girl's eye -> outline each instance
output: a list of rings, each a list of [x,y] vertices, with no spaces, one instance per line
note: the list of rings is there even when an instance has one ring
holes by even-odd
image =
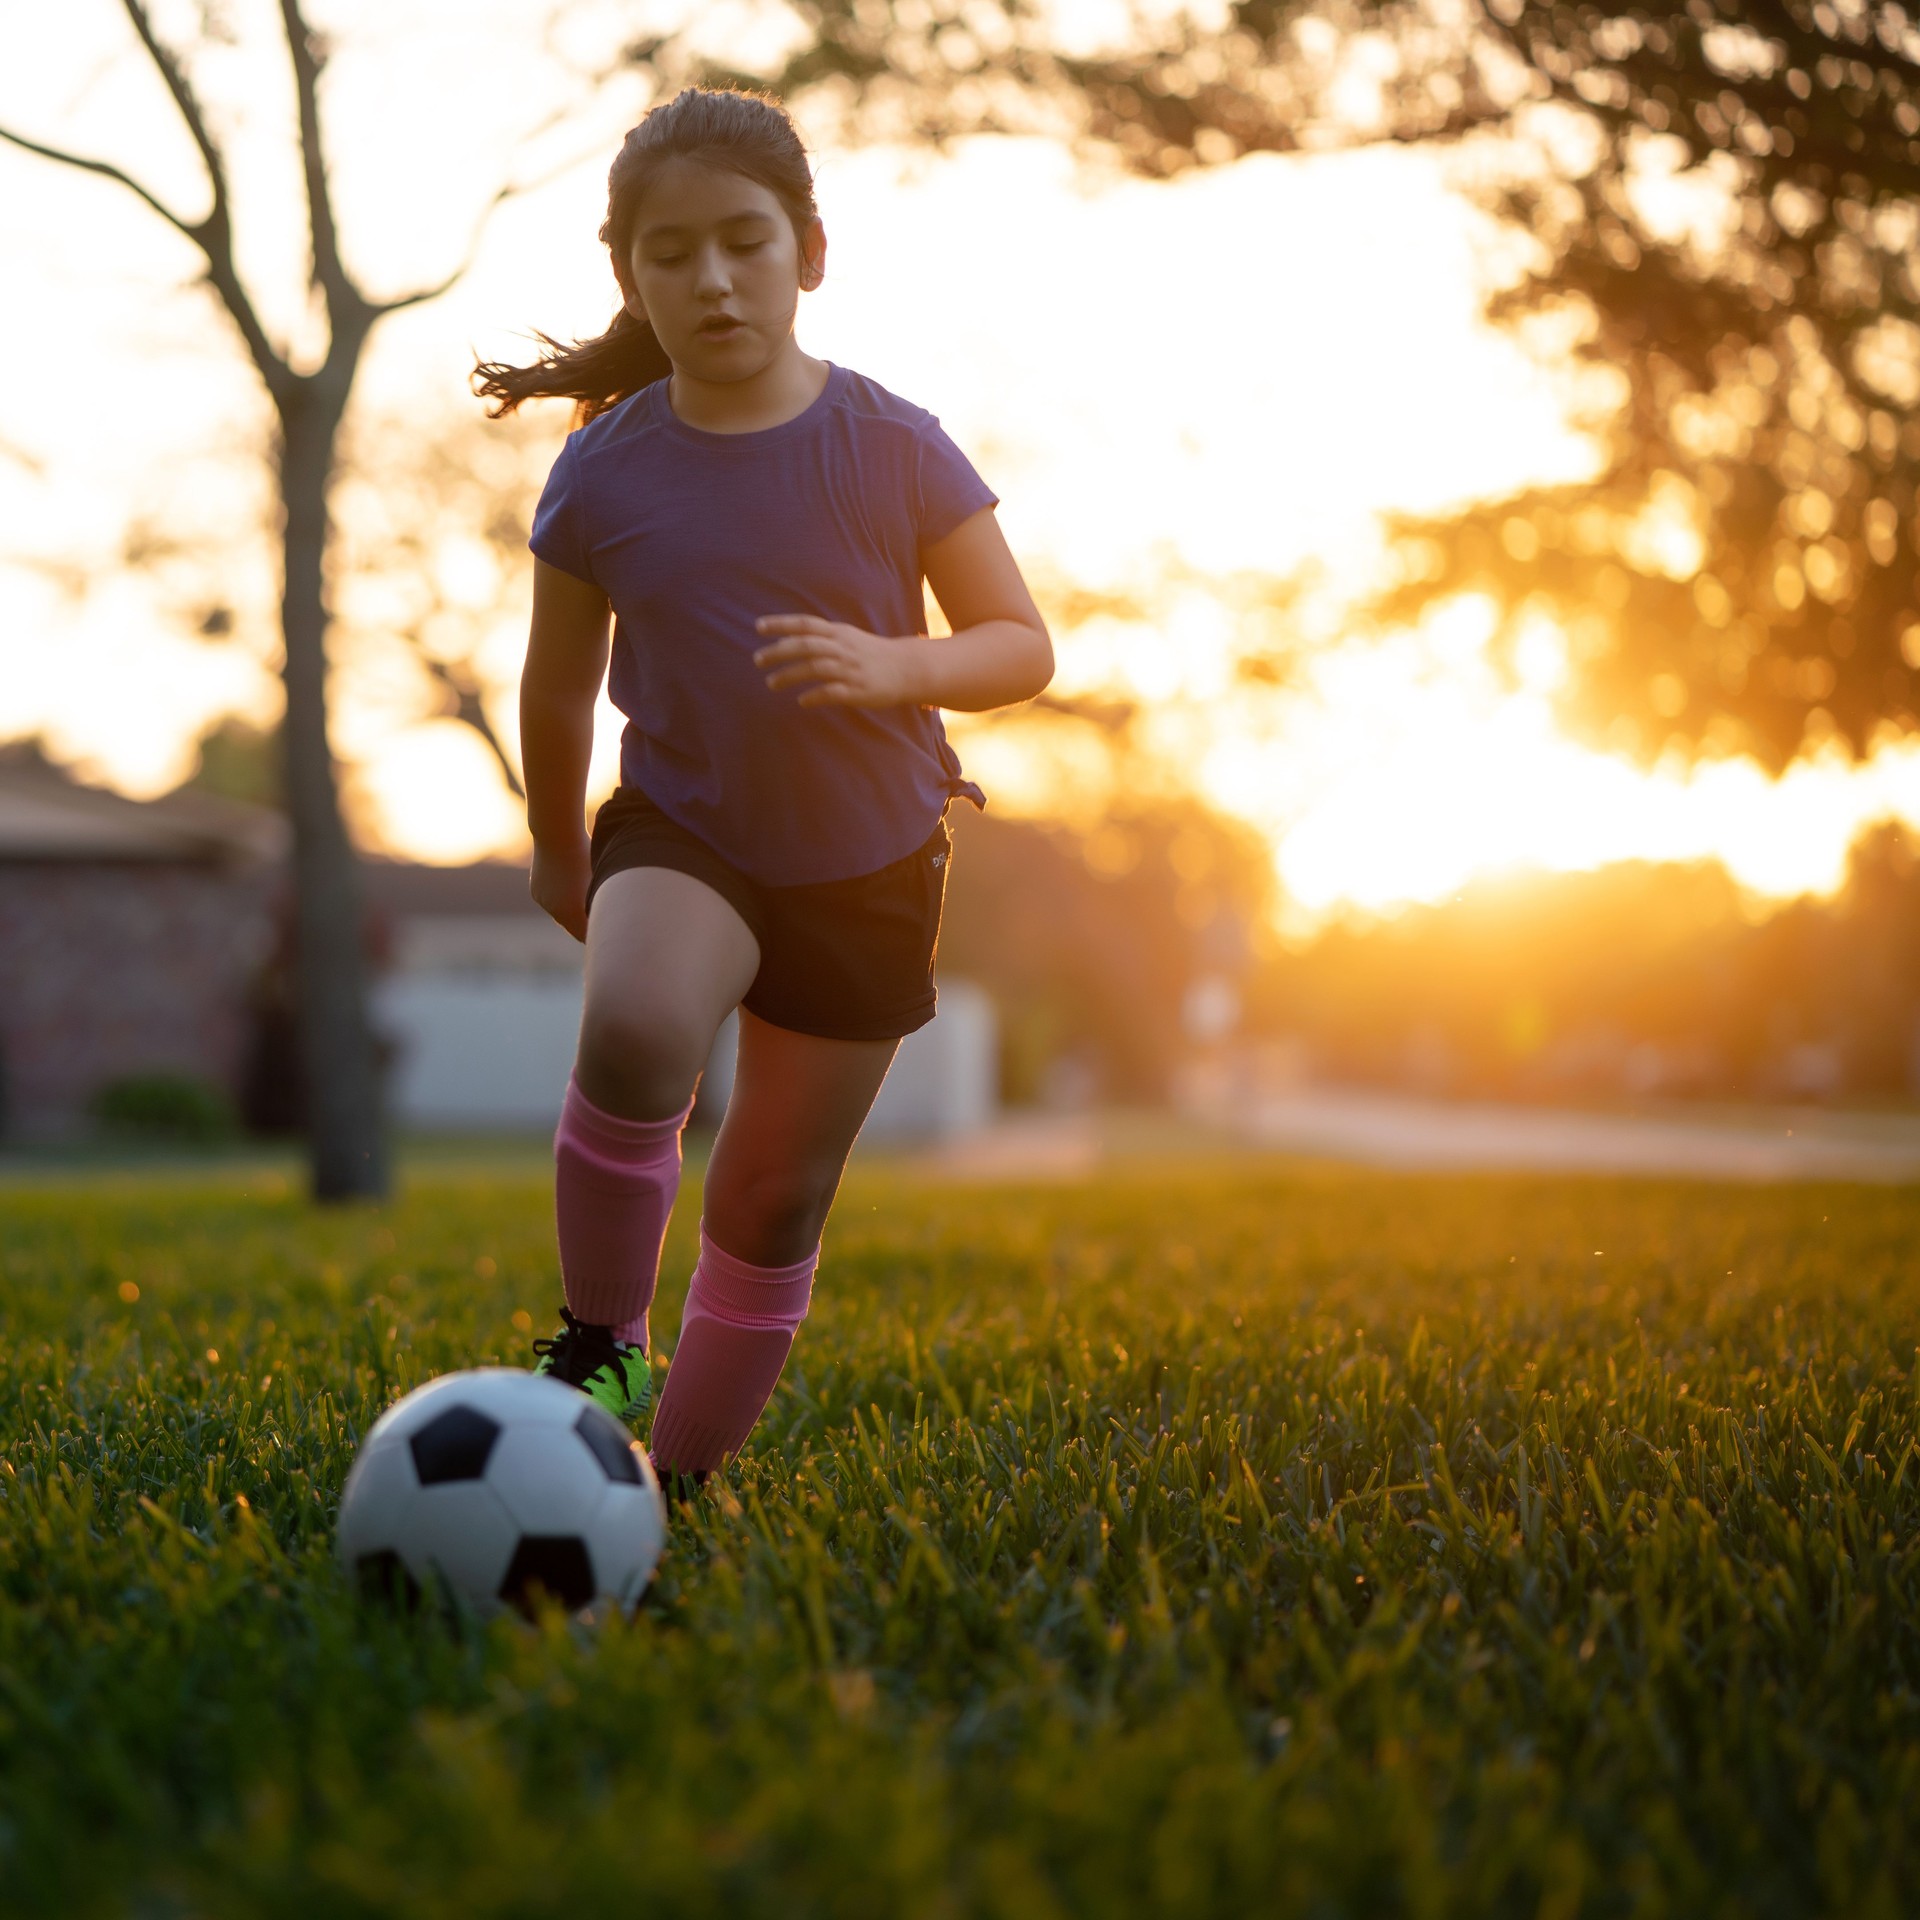
[[[651,257],[651,264],[658,266],[670,266],[678,264],[686,257],[680,254],[656,254]]]

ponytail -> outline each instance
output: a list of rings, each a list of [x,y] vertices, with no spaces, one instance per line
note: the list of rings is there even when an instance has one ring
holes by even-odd
[[[794,125],[780,104],[765,95],[736,89],[689,88],[647,114],[628,134],[608,174],[609,212],[598,236],[616,259],[624,259],[645,187],[661,162],[684,158],[735,173],[765,187],[780,200],[798,236],[816,216],[811,170]],[[478,363],[471,378],[475,393],[491,402],[490,418],[510,414],[525,400],[545,396],[573,398],[582,424],[672,372],[672,364],[650,326],[622,308],[604,333],[566,345],[537,333],[543,351],[535,364]]]
[[[470,381],[477,396],[495,403],[488,408],[489,418],[499,418],[512,413],[527,399],[559,396],[576,400],[578,424],[583,424],[672,372],[672,364],[649,325],[621,307],[603,333],[566,345],[543,334],[535,334],[543,349],[537,361],[527,367],[489,361],[476,364]]]

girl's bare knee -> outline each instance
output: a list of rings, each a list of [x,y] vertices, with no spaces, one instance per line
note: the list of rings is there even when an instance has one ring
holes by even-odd
[[[683,1022],[647,1009],[589,1007],[582,1024],[576,1076],[587,1098],[621,1116],[646,1121],[666,1118],[683,1110],[691,1099],[710,1044]]]
[[[755,1265],[784,1266],[807,1257],[818,1244],[838,1185],[838,1171],[783,1166],[731,1181],[718,1166],[708,1183],[707,1210],[716,1241],[738,1258]]]

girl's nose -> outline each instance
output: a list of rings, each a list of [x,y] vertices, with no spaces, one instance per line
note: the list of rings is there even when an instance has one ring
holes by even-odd
[[[701,253],[695,291],[703,295],[723,296],[731,291],[731,279],[724,256],[719,249],[708,249]]]

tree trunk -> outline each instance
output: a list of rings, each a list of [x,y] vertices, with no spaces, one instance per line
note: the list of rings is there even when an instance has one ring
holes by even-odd
[[[328,493],[347,382],[303,381],[280,405],[279,477],[284,515],[284,758],[287,802],[293,827],[297,970],[302,1051],[307,1085],[309,1163],[313,1196],[322,1202],[383,1196],[390,1184],[379,1059],[369,1016],[361,888],[356,858],[342,821],[327,722],[327,611],[323,570],[328,531]]]

